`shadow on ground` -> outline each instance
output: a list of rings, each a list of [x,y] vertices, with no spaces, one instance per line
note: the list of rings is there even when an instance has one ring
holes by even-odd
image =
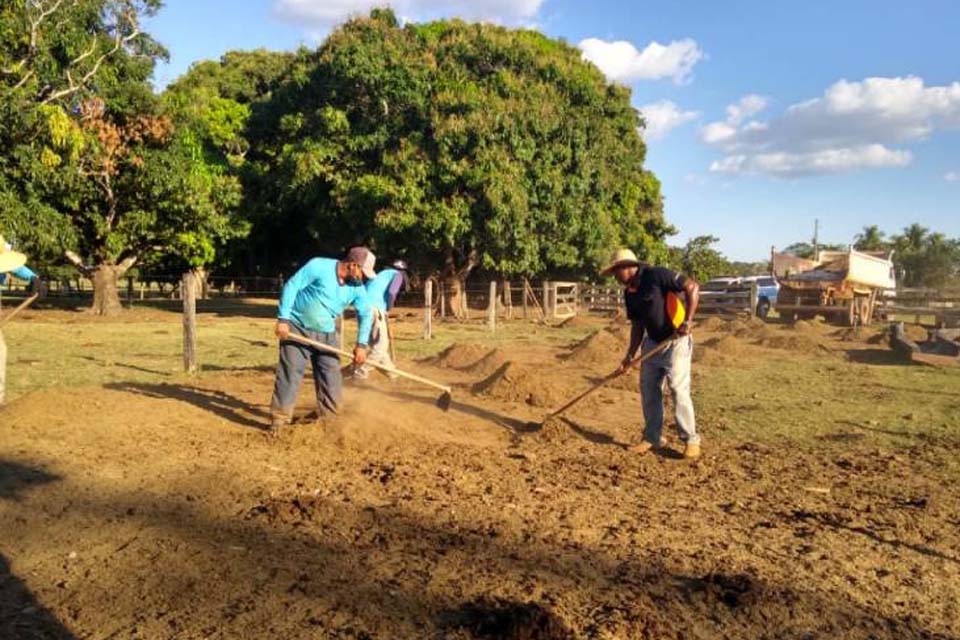
[[[55,640],[73,639],[75,637],[49,610],[42,606],[27,586],[12,572],[10,563],[5,555],[0,554],[0,637],[14,639],[41,638]],[[53,482],[60,481],[60,477],[51,473],[10,460],[0,459],[0,508],[3,500],[20,501],[24,492],[33,487]]]
[[[171,384],[127,383],[108,383],[104,388],[127,393],[132,393],[153,398],[178,400],[214,414],[219,417],[232,423],[260,430],[266,429],[269,422],[269,413],[258,406],[221,391],[188,386],[179,384]]]

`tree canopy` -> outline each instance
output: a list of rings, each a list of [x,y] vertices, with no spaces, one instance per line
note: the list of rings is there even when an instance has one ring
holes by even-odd
[[[301,54],[288,71],[286,81],[252,119],[249,160],[256,166],[247,173],[248,205],[255,213],[255,233],[290,238],[287,249],[274,263],[295,262],[316,251],[334,251],[357,241],[370,241],[383,252],[403,255],[434,265],[478,266],[504,275],[530,274],[559,269],[592,269],[617,245],[633,246],[650,258],[664,253],[663,238],[670,230],[663,220],[659,182],[644,166],[645,146],[637,128],[643,124],[624,87],[611,84],[571,46],[536,32],[452,20],[400,27],[390,10],[375,10],[369,18],[353,20],[331,34],[316,52]]]
[[[0,13],[0,62],[3,72],[0,99],[3,123],[0,127],[0,210],[0,225],[27,250],[40,258],[64,255],[95,280],[95,310],[105,314],[119,309],[115,279],[144,255],[155,252],[184,256],[191,266],[211,259],[215,245],[242,234],[247,226],[232,224],[231,215],[240,203],[240,182],[205,153],[204,137],[229,136],[231,119],[213,110],[202,119],[174,102],[163,103],[154,93],[149,81],[155,60],[166,52],[140,29],[141,19],[159,8],[159,0],[37,0],[7,4]]]

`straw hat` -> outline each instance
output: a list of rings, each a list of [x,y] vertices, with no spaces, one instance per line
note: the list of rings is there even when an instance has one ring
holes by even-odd
[[[8,246],[2,236],[0,236],[0,273],[4,273],[15,270],[25,265],[27,259],[26,255],[18,252],[6,249]]]
[[[623,266],[639,266],[640,263],[633,251],[625,248],[615,250],[607,266],[600,271],[600,275],[605,276],[609,276],[617,268]]]

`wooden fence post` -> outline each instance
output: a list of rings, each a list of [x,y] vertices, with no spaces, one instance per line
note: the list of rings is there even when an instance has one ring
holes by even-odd
[[[442,282],[438,282],[438,291],[440,310],[440,318],[445,321],[446,315],[446,303],[445,288]]]
[[[344,327],[344,317],[342,313],[336,317],[335,322],[335,330],[338,336],[338,346],[341,351],[345,350],[344,348],[345,344]]]
[[[528,295],[527,290],[529,286],[525,278],[523,284],[523,294],[522,298],[523,314],[523,319],[526,320],[528,319]]]
[[[503,284],[503,297],[506,310],[506,316],[508,320],[512,320],[513,307],[512,306],[512,289],[509,280],[505,280]]]
[[[550,281],[544,280],[542,288],[543,288],[542,299],[544,320],[547,320],[553,316],[550,300],[550,294],[551,286]]]
[[[487,313],[488,315],[488,327],[490,331],[495,331],[496,327],[497,305],[497,286],[496,281],[491,281],[489,288],[489,296]]]
[[[183,274],[181,285],[183,304],[183,356],[184,370],[190,374],[195,374],[197,370],[197,346],[196,323],[196,287],[195,276],[191,271]]]
[[[750,315],[755,315],[757,312],[759,300],[758,299],[758,284],[756,280],[752,280],[750,286],[750,294],[749,298],[750,310]]]
[[[432,304],[433,282],[429,278],[425,283],[424,290],[424,324],[423,339],[432,339]]]

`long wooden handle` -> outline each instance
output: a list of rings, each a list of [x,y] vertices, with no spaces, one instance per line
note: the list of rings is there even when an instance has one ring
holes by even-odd
[[[561,414],[613,380],[626,373],[626,370],[622,372],[615,372],[608,375],[589,389],[577,396],[549,415],[551,417],[555,417]],[[660,343],[653,349],[633,359],[627,368],[629,370],[637,366],[674,343],[677,339],[671,338]]]
[[[16,316],[21,311],[34,302],[40,295],[36,293],[23,301],[0,321],[0,327],[5,325]]]
[[[451,387],[443,385],[419,376],[374,362],[366,362],[371,366],[380,370],[400,376],[440,390],[446,393],[451,393]],[[290,333],[286,339],[320,349],[340,356],[349,359],[353,360],[353,354],[297,334]]]
[[[392,324],[389,319],[388,315],[385,314],[385,323],[387,328],[387,332],[389,343],[389,348],[391,360],[395,365],[397,361],[395,353],[395,340],[393,331]]]

